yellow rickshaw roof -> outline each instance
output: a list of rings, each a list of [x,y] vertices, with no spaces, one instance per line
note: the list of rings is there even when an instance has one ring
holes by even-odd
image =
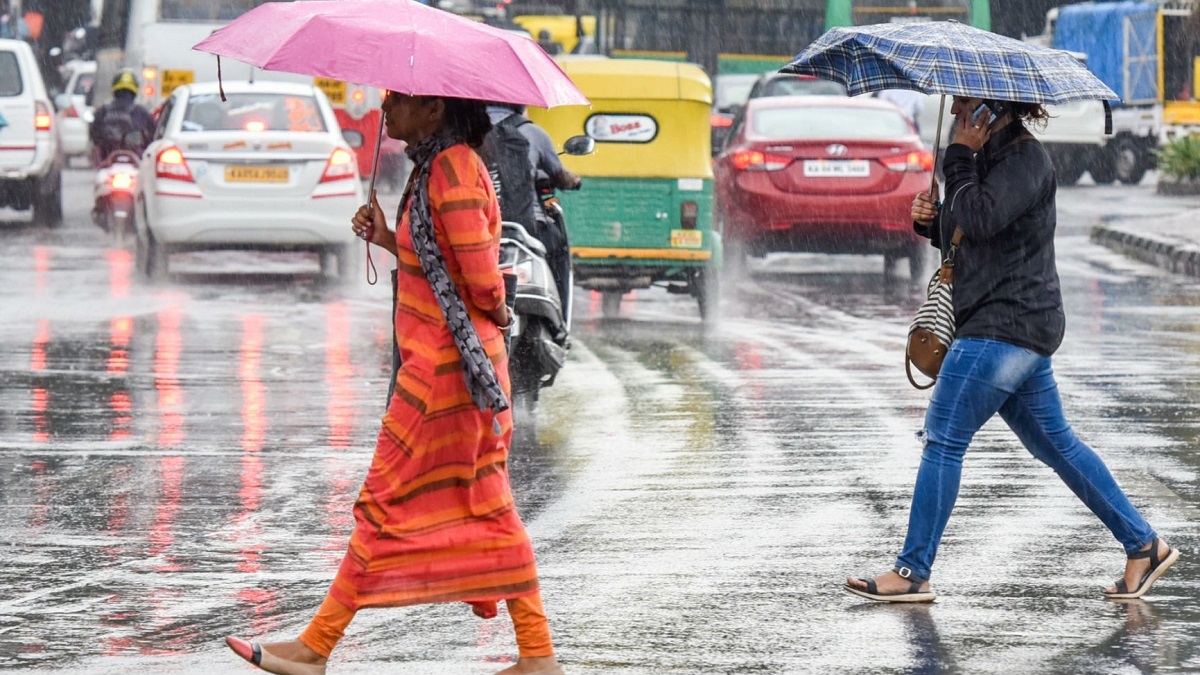
[[[567,57],[557,59],[559,65],[589,99],[629,99],[688,100],[712,104],[711,80],[702,68],[693,64],[645,59],[616,59],[593,56]]]

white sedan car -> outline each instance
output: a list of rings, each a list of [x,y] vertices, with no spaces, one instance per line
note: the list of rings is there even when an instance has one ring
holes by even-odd
[[[92,61],[77,61],[71,70],[64,92],[56,96],[56,102],[60,141],[64,154],[69,157],[86,156],[92,151],[89,133],[94,112],[89,102],[96,77],[96,63]]]
[[[154,140],[143,155],[137,181],[137,265],[148,277],[161,278],[167,274],[171,252],[219,249],[297,250],[319,252],[323,274],[330,275],[334,264],[340,277],[346,278],[354,240],[348,221],[365,199],[353,148],[362,146],[362,135],[354,131],[341,132],[327,97],[315,86],[280,82],[226,83],[224,102],[215,82],[177,87],[162,107]]]

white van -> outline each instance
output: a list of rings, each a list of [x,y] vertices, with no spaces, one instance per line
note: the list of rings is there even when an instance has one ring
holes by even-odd
[[[46,226],[59,225],[62,219],[62,160],[56,126],[55,112],[32,51],[28,44],[20,40],[0,39],[0,205],[19,210],[32,210],[35,224]]]

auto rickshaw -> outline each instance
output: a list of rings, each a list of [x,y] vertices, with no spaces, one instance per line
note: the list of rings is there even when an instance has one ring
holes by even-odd
[[[581,132],[596,140],[592,155],[564,157],[566,167],[583,177],[583,189],[558,196],[566,212],[575,285],[603,293],[602,309],[605,316],[616,316],[624,292],[663,285],[671,293],[689,294],[697,299],[703,319],[712,317],[717,303],[721,248],[719,235],[712,230],[712,178],[709,119],[712,97],[710,80],[703,70],[692,64],[649,60],[578,56],[559,58],[560,65],[592,103],[591,108],[577,106],[529,110],[529,118],[544,128],[559,145]]]

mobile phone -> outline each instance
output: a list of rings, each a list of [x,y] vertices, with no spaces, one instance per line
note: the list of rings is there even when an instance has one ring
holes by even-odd
[[[982,111],[987,111],[989,115],[988,119],[983,124],[989,125],[997,119],[997,114],[989,107],[987,103],[982,103],[975,108],[971,116],[972,122],[979,119],[979,116]]]

